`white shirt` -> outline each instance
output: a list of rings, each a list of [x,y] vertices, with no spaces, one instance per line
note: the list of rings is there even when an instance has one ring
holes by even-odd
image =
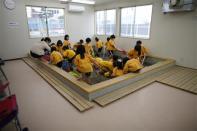
[[[41,42],[35,44],[30,50],[31,52],[36,54],[39,55],[44,55],[45,54],[44,50],[47,49],[49,51],[50,51],[50,47],[49,46],[45,41],[41,41]]]

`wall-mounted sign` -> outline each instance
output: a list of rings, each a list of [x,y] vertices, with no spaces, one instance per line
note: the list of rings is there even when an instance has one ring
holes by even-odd
[[[9,22],[8,25],[8,27],[15,28],[16,28],[20,25],[19,24],[18,22]]]

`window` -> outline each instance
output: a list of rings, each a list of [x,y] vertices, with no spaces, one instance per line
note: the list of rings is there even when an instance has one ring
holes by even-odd
[[[123,8],[121,11],[121,36],[133,36],[134,20],[135,8]]]
[[[96,12],[96,31],[97,35],[110,35],[115,33],[116,21],[116,10],[114,9],[111,10],[99,11]]]
[[[64,27],[64,11],[65,10],[61,9],[47,8],[47,20],[48,32],[49,36],[63,36],[65,32]]]
[[[139,6],[135,7],[123,8],[121,10],[121,31],[120,35],[126,37],[128,36],[136,38],[149,38],[150,34],[150,28],[152,12],[152,5],[146,5],[144,6]]]
[[[106,23],[105,27],[106,25],[105,30],[105,34],[107,35],[111,35],[115,33],[116,18],[116,10],[107,10],[106,13],[106,21],[105,25]]]
[[[64,30],[64,9],[53,8],[39,7],[34,7],[28,6],[26,7],[28,23],[30,37],[32,38],[43,37],[50,36],[48,37],[55,36],[63,36],[65,31]]]
[[[105,19],[104,21],[105,18],[104,11],[98,11],[96,14],[96,21],[97,19],[96,26],[97,34],[100,35],[106,34],[105,33]]]
[[[46,37],[47,35],[46,19],[45,10],[46,12],[45,8],[41,7],[26,7],[28,21],[29,31],[31,38],[42,37]]]

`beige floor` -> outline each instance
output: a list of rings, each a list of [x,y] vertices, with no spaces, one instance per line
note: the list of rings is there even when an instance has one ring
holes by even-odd
[[[16,93],[20,111],[19,116],[22,124],[29,127],[30,131],[132,131],[197,131],[197,96],[168,86],[157,83],[148,86],[143,89],[132,94],[108,106],[103,108],[96,105],[93,109],[83,113],[78,112],[75,108],[66,101],[38,75],[22,61],[19,60],[15,61],[6,62],[4,69],[10,81],[12,92]],[[14,131],[12,125],[9,125],[3,130],[8,131]]]

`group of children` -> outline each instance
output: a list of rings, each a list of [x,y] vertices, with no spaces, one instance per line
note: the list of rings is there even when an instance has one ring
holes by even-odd
[[[50,46],[51,49],[50,54],[50,63],[66,70],[67,71],[73,70],[73,66],[76,67],[76,70],[81,73],[82,79],[86,81],[90,77],[92,72],[94,71],[98,72],[106,77],[115,77],[132,72],[137,72],[144,67],[142,65],[144,59],[147,54],[147,49],[143,46],[141,41],[137,41],[137,42],[134,48],[129,51],[127,57],[122,58],[119,56],[114,54],[115,50],[120,50],[116,47],[115,42],[115,35],[111,35],[107,40],[105,44],[100,40],[96,36],[95,40],[96,44],[96,53],[94,50],[91,43],[91,39],[86,37],[86,41],[85,45],[83,40],[81,40],[71,48],[71,44],[69,41],[69,35],[65,35],[63,43],[61,40],[58,40],[56,44],[52,43]],[[102,50],[106,49],[108,53],[109,59],[105,59],[101,58]]]

